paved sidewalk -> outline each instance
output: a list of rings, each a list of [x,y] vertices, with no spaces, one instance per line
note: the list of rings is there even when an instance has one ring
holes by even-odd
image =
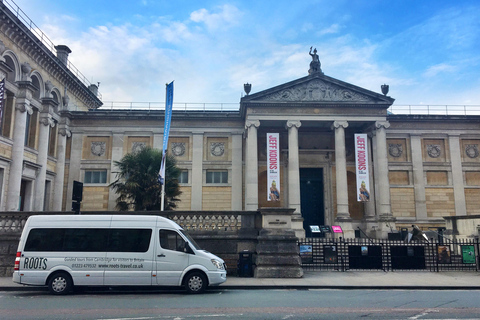
[[[368,271],[358,271],[337,272],[320,271],[318,272],[305,272],[304,277],[298,279],[286,278],[246,278],[242,277],[228,276],[226,282],[220,286],[220,288],[231,289],[272,289],[276,288],[289,289],[404,289],[417,289],[436,290],[447,289],[470,290],[480,290],[480,272],[410,272],[406,271],[398,272]],[[13,283],[12,277],[0,277],[0,291],[17,291],[44,290],[46,288],[26,286]]]

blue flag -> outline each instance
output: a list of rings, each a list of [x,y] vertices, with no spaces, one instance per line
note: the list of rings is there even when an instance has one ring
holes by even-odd
[[[165,115],[164,130],[163,139],[162,160],[158,180],[158,181],[162,186],[165,182],[165,171],[166,153],[168,146],[168,142],[170,127],[172,113],[173,105],[173,81],[166,86],[166,100]]]

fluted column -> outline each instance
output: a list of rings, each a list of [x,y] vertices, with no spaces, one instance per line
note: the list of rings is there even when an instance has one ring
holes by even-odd
[[[20,194],[22,173],[23,171],[24,146],[26,130],[26,124],[27,114],[33,114],[33,110],[30,106],[30,100],[26,98],[17,98],[17,102],[15,106],[15,116],[13,136],[12,155],[12,161],[10,165],[8,186],[6,208],[7,211],[19,211],[19,200]]]
[[[46,113],[42,113],[40,116],[40,124],[38,140],[38,148],[37,163],[40,167],[35,181],[34,202],[34,211],[44,211],[45,192],[46,174],[48,155],[48,149],[50,128],[54,128],[55,124],[50,114]]]
[[[335,131],[335,157],[336,179],[337,212],[337,220],[349,220],[350,218],[348,202],[348,193],[347,174],[346,161],[345,138],[345,134],[344,130],[348,127],[348,121],[336,121],[332,124]]]
[[[245,193],[245,210],[258,210],[258,164],[257,133],[257,129],[260,125],[260,120],[247,120],[245,126],[247,130],[246,154]]]
[[[61,125],[58,130],[57,151],[57,155],[56,174],[54,187],[53,206],[53,211],[62,211],[63,195],[64,185],[65,167],[66,151],[66,147],[67,137],[71,137],[71,133],[67,126]]]
[[[388,174],[389,172],[388,167],[387,144],[386,133],[386,129],[390,127],[390,123],[387,121],[378,121],[375,123],[376,131],[377,157],[376,161],[378,176],[376,180],[378,184],[379,197],[380,207],[380,216],[392,216],[390,194],[390,188]]]
[[[288,120],[286,124],[288,131],[288,208],[295,208],[294,213],[299,214],[301,213],[300,188],[299,160],[299,158],[298,128],[302,125],[300,121],[292,121]]]

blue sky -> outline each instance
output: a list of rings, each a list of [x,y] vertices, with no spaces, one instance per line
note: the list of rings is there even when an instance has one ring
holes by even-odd
[[[92,82],[99,82],[104,101],[165,101],[165,83],[175,80],[175,102],[213,102],[238,103],[243,93],[243,83],[250,82],[254,93],[307,75],[311,59],[308,53],[310,46],[317,48],[325,75],[377,92],[383,83],[389,84],[391,97],[396,99],[395,105],[480,105],[480,1],[405,0],[269,1],[231,1],[95,0],[70,1],[60,0],[16,0],[17,4],[56,45],[65,44],[73,51],[69,60]]]

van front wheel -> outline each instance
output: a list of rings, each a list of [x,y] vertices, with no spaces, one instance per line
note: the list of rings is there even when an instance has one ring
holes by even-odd
[[[73,282],[69,274],[64,272],[60,272],[53,275],[50,279],[48,283],[48,286],[50,293],[57,295],[63,295],[67,294],[72,290],[73,286]]]
[[[191,294],[196,293],[201,293],[206,290],[207,284],[207,280],[204,274],[199,272],[195,272],[188,274],[184,281],[186,291]]]

